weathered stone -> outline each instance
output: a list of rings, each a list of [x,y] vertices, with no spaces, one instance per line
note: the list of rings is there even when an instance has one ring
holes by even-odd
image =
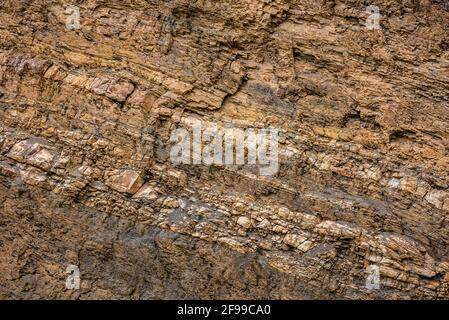
[[[243,227],[247,229],[251,228],[252,227],[252,223],[250,219],[248,217],[242,216],[237,219],[237,224],[238,224]]]
[[[105,78],[96,78],[92,80],[90,86],[95,93],[100,95],[104,95],[116,101],[120,102],[124,102],[133,91],[135,87],[132,83],[126,80],[120,79],[114,79],[103,77]]]
[[[439,209],[442,209],[445,199],[449,198],[449,193],[444,191],[436,190],[430,190],[425,197],[425,200],[433,205]]]
[[[172,198],[168,197],[170,198],[165,199],[163,203],[163,206],[169,208],[174,208],[172,209],[179,208],[180,205],[177,199]]]
[[[46,149],[41,149],[27,158],[27,162],[45,170],[48,170],[51,166],[55,155],[48,150]]]
[[[342,222],[327,221],[323,221],[316,226],[317,232],[323,235],[328,235],[336,237],[349,238],[353,238],[359,236],[361,233],[361,228]]]
[[[306,242],[308,238],[306,236],[294,234],[288,234],[284,237],[283,242],[291,246],[299,249],[303,251],[308,251],[303,249],[307,249],[307,245],[303,246],[304,242]]]
[[[154,187],[149,184],[145,184],[139,189],[137,193],[134,194],[133,198],[139,199],[143,199],[153,201],[157,199],[158,198],[158,194],[154,188]]]
[[[119,192],[127,193],[132,194],[136,193],[144,183],[144,181],[140,174],[136,171],[127,169],[128,170],[115,170],[108,179],[106,183],[113,189]]]
[[[53,160],[55,156],[54,152],[50,151],[44,143],[45,141],[41,139],[36,139],[32,138],[27,140],[21,141],[14,145],[12,149],[8,152],[8,157],[18,161],[23,161],[44,170],[49,170],[52,165]]]

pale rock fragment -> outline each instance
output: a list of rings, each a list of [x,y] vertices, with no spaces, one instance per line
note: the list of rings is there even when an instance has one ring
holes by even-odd
[[[106,96],[112,99],[117,101],[122,102],[126,101],[127,97],[132,93],[134,89],[134,85],[128,81],[123,80],[119,80],[111,84],[106,92]]]
[[[116,101],[120,102],[124,102],[128,97],[134,91],[135,87],[130,81],[123,79],[112,79],[104,77],[102,78],[95,78],[91,84],[91,88],[93,92],[100,95],[104,95],[109,98]]]
[[[387,266],[382,265],[382,266],[379,267],[379,269],[381,277],[387,277],[393,279],[397,279],[404,276],[404,275],[405,274],[400,271]]]
[[[449,198],[449,193],[444,191],[436,190],[435,189],[430,191],[429,191],[425,197],[425,200],[429,203],[435,206],[436,208],[441,209],[443,208],[443,205],[445,201],[445,199]]]
[[[304,213],[300,213],[299,212],[298,217],[300,220],[301,225],[305,228],[309,229],[314,227],[320,223],[320,219],[317,217],[311,214]]]
[[[426,183],[416,178],[417,177],[406,176],[400,180],[400,189],[415,195],[421,198],[427,193],[430,188],[430,186]]]
[[[170,197],[169,197],[165,199],[163,203],[163,206],[167,208],[170,208],[175,209],[180,207],[179,203],[177,199]]]
[[[361,227],[353,226],[348,223],[342,222],[328,221],[330,220],[319,223],[316,227],[317,232],[323,235],[327,235],[336,237],[347,238],[354,238],[361,234]]]
[[[298,234],[288,234],[284,237],[283,242],[288,245],[298,249],[303,252],[305,252],[309,250],[313,244],[312,241],[309,241],[307,236]]]
[[[51,182],[43,172],[35,168],[31,167],[29,169],[23,170],[20,171],[21,177],[22,180],[27,184],[49,190],[53,189],[52,188],[52,184]]]
[[[128,170],[114,170],[111,176],[106,182],[111,188],[119,192],[125,193],[132,194],[136,193],[144,183],[144,180],[138,172],[134,170],[126,169]]]
[[[248,249],[245,245],[245,243],[242,243],[232,238],[226,237],[221,237],[217,240],[222,243],[223,243],[229,247],[230,249],[235,250],[241,253],[246,253]]]
[[[143,185],[133,197],[133,198],[138,199],[143,199],[152,201],[157,199],[158,198],[158,194],[154,188],[154,187],[147,183],[148,184]]]
[[[51,168],[55,155],[54,151],[50,150],[45,141],[42,139],[29,138],[31,139],[21,141],[15,144],[9,152],[8,157],[17,161],[24,162],[47,171]]]
[[[82,175],[87,176],[91,176],[93,174],[93,170],[92,167],[83,165],[75,169],[76,172]]]
[[[298,249],[303,252],[307,252],[308,251],[313,247],[314,243],[311,241],[307,240],[305,241],[298,246],[297,249]]]
[[[9,177],[13,177],[17,175],[17,169],[12,165],[4,161],[1,161],[0,164],[0,175],[3,175]]]
[[[424,258],[420,251],[425,251],[424,247],[420,246],[417,242],[404,236],[390,233],[383,233],[375,237],[379,244],[379,249],[380,247],[385,255],[393,254],[388,250],[391,250],[396,253],[399,257],[406,258],[413,258],[422,260]]]
[[[35,166],[43,169],[46,170],[50,169],[51,166],[54,158],[54,154],[49,151],[45,149],[40,150],[29,157],[27,163],[29,163]]]
[[[400,180],[400,189],[408,192],[413,193],[416,191],[417,187],[417,179],[414,177],[405,177]]]
[[[400,180],[396,178],[393,178],[389,180],[387,184],[388,186],[388,187],[396,189],[397,188],[399,188],[400,184]]]
[[[15,144],[11,149],[7,155],[10,158],[17,161],[24,161],[25,157],[25,152],[28,150],[29,146],[29,145],[26,140],[24,140]]]
[[[287,209],[283,207],[282,207],[278,209],[278,214],[280,218],[284,219],[288,219],[290,214],[290,211]]]
[[[272,231],[278,233],[282,233],[284,234],[288,232],[288,229],[283,226],[279,225],[280,224],[275,224],[272,229]]]
[[[263,220],[255,226],[258,228],[263,229],[270,230],[271,224],[269,220],[267,219],[263,219]]]

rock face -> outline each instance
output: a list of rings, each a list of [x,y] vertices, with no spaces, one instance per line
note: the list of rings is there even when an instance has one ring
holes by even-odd
[[[186,298],[256,298],[260,299],[345,298],[356,299],[449,298],[449,2],[445,0],[372,1],[379,8],[380,28],[371,28],[365,23],[371,19],[366,0],[323,1],[264,0],[78,1],[79,24],[70,25],[69,20],[77,19],[76,10],[66,11],[69,2],[6,0],[0,2],[0,298],[122,298],[145,299]],[[174,164],[170,159],[170,138],[173,130],[198,120],[223,127],[254,128],[275,128],[279,130],[279,169],[276,175],[262,176],[250,166]],[[66,289],[67,265],[80,267],[80,289]],[[370,270],[378,270],[378,285],[367,285],[373,278]]]

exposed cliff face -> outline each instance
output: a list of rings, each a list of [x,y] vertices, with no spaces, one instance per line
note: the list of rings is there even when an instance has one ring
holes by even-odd
[[[449,139],[449,3],[445,1],[362,1],[214,0],[88,1],[66,2],[61,1],[0,1],[0,298],[449,298]],[[274,176],[261,176],[249,166],[174,165],[169,157],[170,133],[196,119],[224,127],[279,128],[279,172]],[[81,289],[67,291],[65,268],[72,263],[81,269]],[[380,29],[369,29],[364,24],[368,16],[364,9],[372,3],[380,8]],[[66,5],[79,6],[80,26],[68,31]],[[367,288],[366,281],[370,265],[380,270],[380,288]]]

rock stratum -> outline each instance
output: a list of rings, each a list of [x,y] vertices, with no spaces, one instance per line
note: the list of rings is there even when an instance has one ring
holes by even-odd
[[[1,0],[0,5],[0,299],[318,299],[449,299],[449,2],[441,0],[374,1],[346,0],[323,1],[301,0],[141,0],[101,1]],[[247,166],[174,165],[170,160],[168,148],[171,131],[195,120],[240,128],[277,128],[279,132],[279,172],[274,176],[262,176]],[[79,290],[66,289],[67,265],[78,266],[82,275]],[[366,6],[375,4],[380,10],[380,29],[368,29]],[[67,29],[68,5],[79,6],[80,28]],[[380,288],[366,287],[369,266],[379,268]]]

